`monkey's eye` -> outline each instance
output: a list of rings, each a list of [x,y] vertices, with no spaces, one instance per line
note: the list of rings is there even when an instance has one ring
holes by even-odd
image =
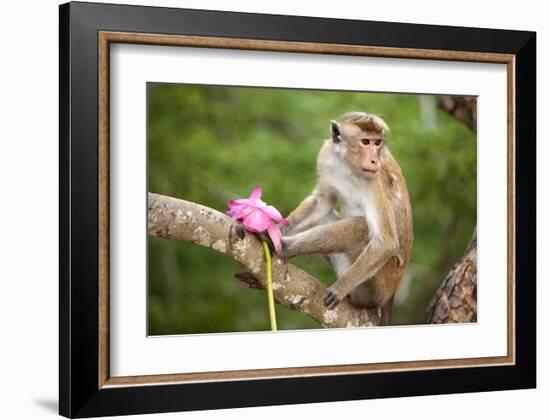
[[[379,139],[375,141],[375,145],[378,146],[381,144],[381,140]]]
[[[370,140],[365,138],[361,139],[362,144],[364,145],[368,145],[370,144]]]

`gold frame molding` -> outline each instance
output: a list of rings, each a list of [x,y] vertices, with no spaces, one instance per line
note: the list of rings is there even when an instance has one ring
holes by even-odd
[[[107,387],[177,383],[183,383],[312,376],[352,374],[395,371],[509,365],[515,364],[515,161],[515,129],[514,125],[515,105],[515,56],[511,54],[479,53],[473,52],[378,47],[300,42],[171,35],[102,31],[98,33],[99,47],[99,195],[99,379],[99,388]],[[209,372],[180,373],[142,376],[110,376],[109,357],[109,181],[109,68],[110,43],[121,43],[227,49],[343,55],[495,63],[507,64],[507,159],[508,167],[507,182],[508,186],[507,229],[508,242],[507,255],[508,276],[507,281],[507,356],[419,361],[395,362],[286,368]]]

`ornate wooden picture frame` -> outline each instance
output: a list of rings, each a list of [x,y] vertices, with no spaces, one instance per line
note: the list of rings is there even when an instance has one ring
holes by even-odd
[[[528,32],[236,13],[87,3],[68,3],[60,7],[60,414],[69,417],[83,417],[252,406],[527,388],[535,386],[535,118],[535,33]],[[110,97],[109,93],[110,47],[114,44],[134,44],[317,54],[506,64],[507,68],[507,228],[507,352],[506,356],[359,364],[125,376],[110,375],[109,246]]]

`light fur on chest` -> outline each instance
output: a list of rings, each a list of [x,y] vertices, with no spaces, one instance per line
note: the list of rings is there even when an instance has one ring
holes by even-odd
[[[354,174],[349,168],[343,159],[336,155],[332,157],[320,175],[325,183],[329,184],[336,193],[339,199],[340,205],[340,213],[343,218],[358,216],[365,216],[369,229],[369,239],[377,237],[380,232],[380,228],[376,198],[374,194],[366,181]]]

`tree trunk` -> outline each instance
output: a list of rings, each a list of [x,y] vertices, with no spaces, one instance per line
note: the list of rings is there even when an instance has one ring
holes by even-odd
[[[432,299],[427,310],[426,323],[454,323],[477,322],[477,226],[461,260],[455,264]],[[438,106],[469,127],[472,131],[476,132],[477,126],[477,99],[472,97],[440,97],[438,101]]]
[[[455,323],[476,322],[477,318],[477,229],[474,229],[473,237],[468,246],[464,255],[460,261],[455,264],[432,299],[427,311],[427,323],[437,324],[444,323]]]

